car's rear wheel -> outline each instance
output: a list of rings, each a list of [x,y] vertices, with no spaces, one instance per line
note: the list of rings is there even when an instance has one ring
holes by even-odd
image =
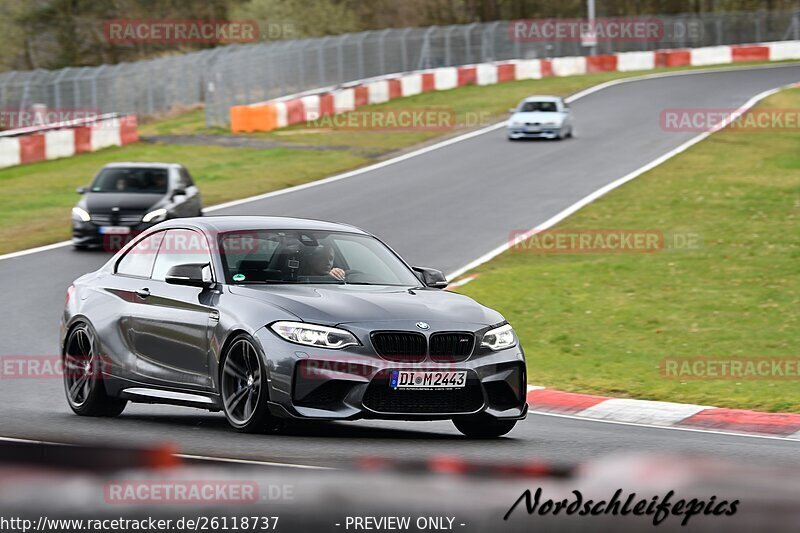
[[[63,366],[65,390],[70,408],[77,414],[83,416],[106,417],[114,417],[122,413],[128,401],[108,396],[102,378],[103,361],[98,349],[95,335],[88,324],[80,323],[73,328],[67,338],[64,349]]]
[[[265,366],[260,352],[248,335],[242,334],[233,339],[224,354],[220,381],[224,412],[231,426],[239,432],[254,433],[277,429],[278,425],[276,419],[269,413],[268,402],[269,396],[267,387]]]
[[[464,435],[471,438],[496,438],[504,435],[510,432],[516,424],[516,420],[502,420],[483,413],[480,414],[454,418],[453,422],[456,428]]]

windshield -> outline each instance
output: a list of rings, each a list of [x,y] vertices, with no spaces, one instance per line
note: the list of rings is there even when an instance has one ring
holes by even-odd
[[[220,235],[220,249],[227,282],[234,284],[261,283],[299,283],[420,286],[420,281],[397,256],[377,239],[363,235],[322,231],[288,230],[250,230],[224,233]]]
[[[526,102],[523,102],[519,110],[521,112],[557,112],[557,106],[556,102],[550,101],[530,101]]]
[[[167,192],[168,170],[155,168],[105,168],[97,176],[91,186],[91,192],[144,193],[164,194]]]

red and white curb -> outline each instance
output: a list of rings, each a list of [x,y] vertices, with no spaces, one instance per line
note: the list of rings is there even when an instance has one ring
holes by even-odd
[[[708,406],[657,401],[612,398],[608,397],[559,391],[537,386],[528,386],[527,402],[531,411],[605,421],[640,425],[679,428],[775,437],[800,440],[800,414],[759,412],[750,410],[720,408]]]

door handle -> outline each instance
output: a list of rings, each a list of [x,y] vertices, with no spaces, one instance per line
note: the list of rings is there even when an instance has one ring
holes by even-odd
[[[146,298],[150,296],[150,292],[148,288],[144,288],[136,290],[136,294],[142,299]]]

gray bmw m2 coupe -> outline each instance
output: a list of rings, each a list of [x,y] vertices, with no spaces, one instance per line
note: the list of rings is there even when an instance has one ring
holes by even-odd
[[[167,220],[142,233],[96,271],[78,278],[69,289],[60,332],[67,400],[75,414],[89,416],[117,416],[129,402],[166,403],[223,412],[232,427],[244,433],[275,429],[290,419],[340,420],[371,419],[452,420],[459,431],[470,437],[497,437],[507,433],[527,414],[524,353],[512,328],[499,313],[465,296],[443,290],[448,284],[439,270],[410,266],[376,237],[351,225],[293,218],[229,216]]]

